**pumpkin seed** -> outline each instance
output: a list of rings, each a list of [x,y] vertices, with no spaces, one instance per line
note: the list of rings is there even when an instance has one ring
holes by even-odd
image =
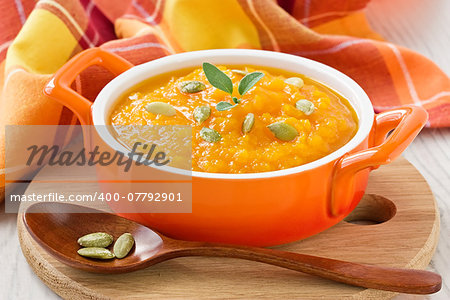
[[[120,259],[126,257],[132,248],[135,242],[133,236],[129,233],[123,233],[117,240],[114,245],[114,253],[116,257]]]
[[[200,106],[195,108],[193,113],[193,117],[197,122],[201,124],[202,123],[210,117],[211,111],[210,107],[208,106]]]
[[[246,134],[249,132],[250,132],[254,125],[255,119],[255,117],[253,113],[248,113],[245,118],[242,125],[242,131],[245,135]]]
[[[219,141],[222,137],[221,136],[216,130],[205,127],[203,127],[200,131],[200,135],[202,139],[210,143],[214,143]]]
[[[168,116],[172,116],[176,115],[176,111],[174,107],[168,103],[156,101],[146,105],[145,108],[148,112],[155,114],[158,114]]]
[[[186,93],[196,93],[206,89],[206,85],[202,82],[198,81],[184,81],[179,84],[179,88],[181,92]]]
[[[111,259],[115,257],[115,255],[109,250],[104,248],[96,247],[90,247],[86,248],[82,248],[77,251],[79,255],[86,257],[98,259]]]
[[[291,141],[295,139],[298,135],[298,134],[297,130],[293,126],[283,122],[277,122],[267,126],[275,136],[277,138],[283,141]]]
[[[315,108],[314,104],[310,101],[306,99],[302,99],[296,102],[296,108],[301,111],[305,114],[307,115],[311,115],[314,112]]]
[[[108,247],[113,241],[113,237],[109,234],[102,232],[99,232],[95,233],[91,233],[79,238],[77,242],[80,246],[87,247],[99,247],[103,248],[104,247]]]
[[[284,80],[285,83],[296,86],[299,88],[302,88],[304,84],[303,80],[301,78],[297,77],[291,77]]]
[[[230,70],[234,73],[244,76],[248,74],[249,74],[249,72],[242,70],[234,69]]]

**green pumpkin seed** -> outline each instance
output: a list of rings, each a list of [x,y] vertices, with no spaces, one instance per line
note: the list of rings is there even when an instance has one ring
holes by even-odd
[[[304,84],[303,80],[301,78],[297,77],[291,77],[284,80],[285,83],[296,86],[299,88],[302,88]]]
[[[253,113],[248,113],[245,118],[242,125],[242,131],[245,135],[246,134],[249,132],[250,132],[254,125],[255,119],[255,117]]]
[[[132,248],[135,242],[133,236],[129,233],[124,233],[119,237],[115,243],[113,248],[115,256],[120,259],[126,257]]]
[[[172,116],[176,115],[176,111],[174,107],[168,103],[156,101],[146,105],[145,108],[148,112],[155,114],[158,114],[168,116]]]
[[[210,107],[208,106],[198,106],[200,107],[196,107],[193,113],[193,117],[197,122],[201,124],[202,123],[210,117],[211,111]]]
[[[277,122],[267,126],[272,132],[275,136],[277,138],[283,141],[291,141],[295,139],[298,135],[298,134],[297,130],[293,126],[283,122]]]
[[[205,127],[203,127],[200,131],[200,135],[202,139],[210,143],[214,143],[219,141],[222,137],[221,136],[216,130]]]
[[[248,74],[249,74],[249,72],[242,70],[234,69],[230,70],[234,73],[244,76]]]
[[[98,259],[111,259],[115,257],[115,255],[109,250],[104,248],[94,247],[91,247],[87,248],[82,248],[77,251],[79,255],[86,257]]]
[[[206,85],[202,82],[198,81],[184,81],[179,84],[179,88],[181,92],[186,93],[196,93],[206,89]]]
[[[296,102],[296,108],[301,111],[305,114],[307,115],[311,115],[314,112],[315,108],[314,104],[310,101],[306,99],[302,99]]]
[[[77,242],[80,246],[87,247],[102,247],[100,248],[108,247],[113,241],[113,237],[109,234],[101,232],[96,232],[98,233],[91,233],[79,238]]]

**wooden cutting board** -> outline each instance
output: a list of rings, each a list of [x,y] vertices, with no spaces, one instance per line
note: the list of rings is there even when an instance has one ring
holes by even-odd
[[[207,258],[201,257],[181,258],[165,262],[147,269],[132,273],[117,275],[106,275],[92,274],[73,269],[58,262],[35,243],[26,230],[19,213],[18,222],[18,232],[22,250],[29,264],[44,283],[59,295],[68,299],[101,299],[116,298],[139,299],[227,299],[235,298],[257,299],[312,299],[316,298],[335,299],[391,299],[394,293],[354,287],[259,263],[227,258]],[[372,172],[366,194],[357,209],[345,220],[326,231],[302,241],[276,247],[278,249],[328,257],[356,262],[395,267],[424,269],[429,263],[436,247],[439,231],[439,215],[431,192],[426,182],[416,169],[402,157],[393,163]],[[31,183],[25,193],[39,192],[43,189],[40,185]],[[43,180],[49,176],[45,168],[37,175],[37,179]]]

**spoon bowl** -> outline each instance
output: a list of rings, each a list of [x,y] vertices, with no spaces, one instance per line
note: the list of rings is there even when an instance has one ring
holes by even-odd
[[[55,203],[39,203],[30,206],[23,216],[25,226],[35,240],[45,249],[63,263],[75,268],[96,273],[121,273],[133,271],[147,267],[141,263],[150,259],[156,255],[163,246],[163,237],[148,228],[139,224],[111,214],[101,212],[92,208],[69,204]],[[76,252],[82,247],[76,242],[80,237],[93,232],[105,232],[110,234],[114,237],[114,241],[125,232],[131,233],[135,240],[135,245],[128,255],[122,259],[99,260],[82,257]],[[112,250],[112,245],[108,248]]]
[[[40,203],[29,206],[22,216],[25,226],[37,243],[63,263],[75,268],[96,273],[124,273],[146,268],[157,263],[178,257],[193,256],[230,257],[266,263],[352,285],[397,292],[416,294],[427,294],[434,293],[440,290],[442,282],[440,275],[428,271],[392,268],[361,264],[308,255],[264,248],[200,242],[184,241],[169,238],[142,225],[115,215],[107,213],[94,209],[70,204],[56,203]],[[127,257],[121,259],[99,260],[82,257],[76,252],[80,247],[77,242],[78,238],[86,234],[95,232],[105,232],[110,234],[116,239],[125,232],[131,233],[135,239],[135,245]]]

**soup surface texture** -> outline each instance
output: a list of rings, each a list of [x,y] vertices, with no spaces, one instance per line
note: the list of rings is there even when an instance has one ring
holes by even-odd
[[[125,125],[192,125],[192,171],[220,173],[253,173],[279,170],[298,166],[322,158],[346,144],[356,133],[358,125],[357,117],[349,103],[338,94],[321,84],[305,76],[263,67],[233,66],[218,66],[233,82],[233,95],[241,101],[230,109],[219,111],[216,106],[219,102],[224,101],[234,105],[231,95],[212,86],[206,77],[202,68],[185,70],[159,76],[145,81],[123,95],[111,115],[111,122],[116,128]],[[238,91],[238,86],[246,72],[260,71],[265,75],[247,92],[242,97]],[[174,110],[163,115],[147,107],[152,102],[168,103]],[[202,91],[189,93],[182,88],[184,81],[199,81],[204,84]],[[132,145],[136,135],[123,134],[118,130],[118,139],[127,145]],[[205,120],[194,117],[194,109],[205,106],[202,116]],[[247,121],[244,129],[243,124],[247,117]]]

